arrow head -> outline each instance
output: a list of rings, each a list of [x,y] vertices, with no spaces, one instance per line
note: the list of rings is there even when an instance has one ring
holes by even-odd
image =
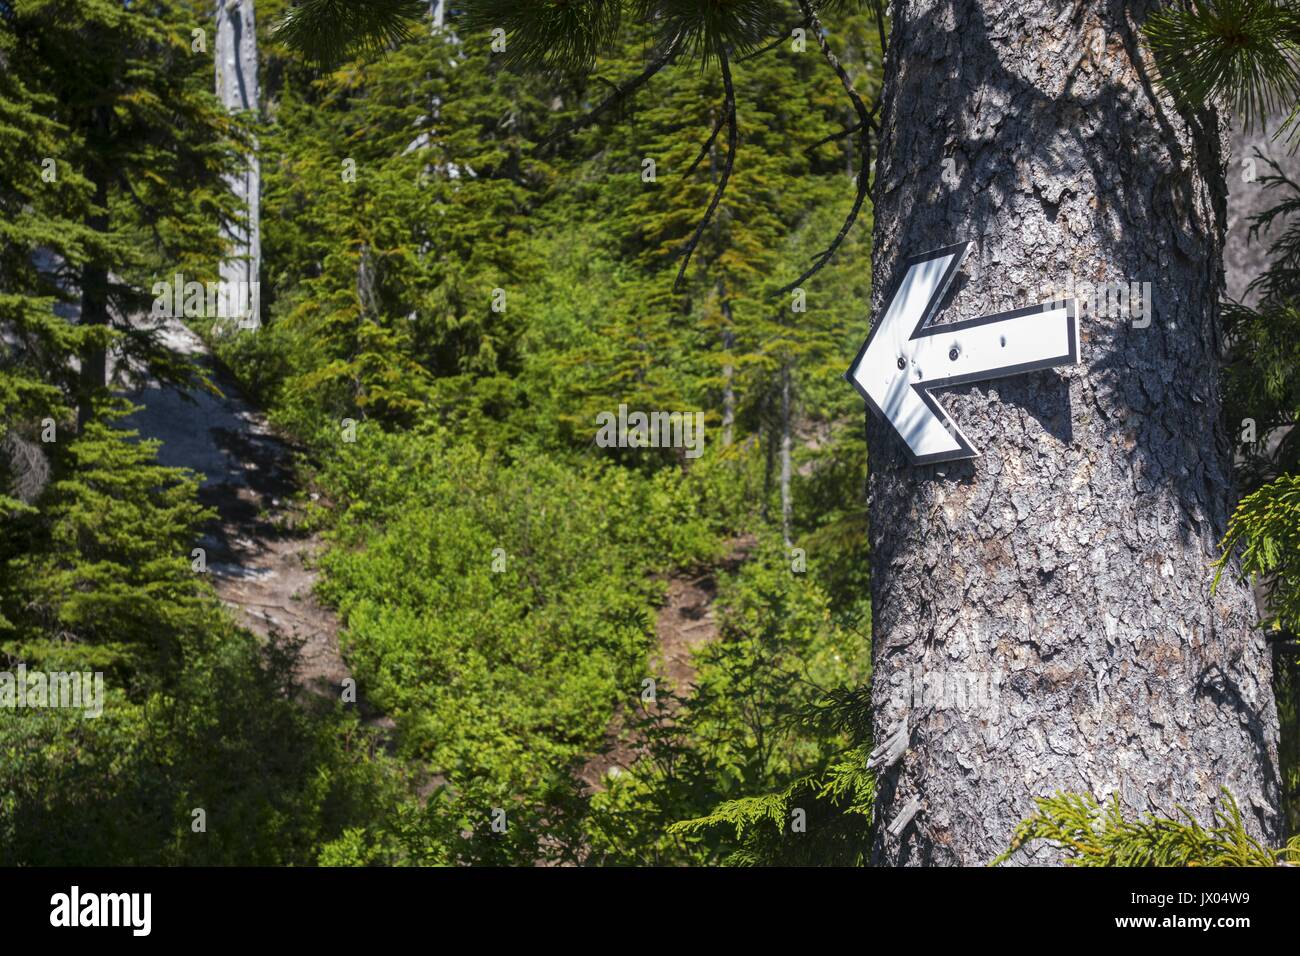
[[[907,260],[907,269],[864,346],[846,375],[873,409],[893,427],[907,447],[914,465],[976,457],[979,453],[931,394],[931,389],[991,379],[1078,361],[1077,306],[1073,299],[937,326],[929,326],[971,244],[964,242]]]

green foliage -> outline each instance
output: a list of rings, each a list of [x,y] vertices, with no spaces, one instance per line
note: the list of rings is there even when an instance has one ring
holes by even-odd
[[[32,710],[0,714],[0,862],[172,864],[865,864],[874,827],[862,408],[839,375],[863,337],[870,295],[866,221],[794,298],[776,294],[850,217],[861,154],[847,134],[859,111],[817,49],[794,53],[788,30],[819,14],[856,90],[873,99],[880,77],[880,4],[610,0],[463,3],[448,10],[448,30],[430,31],[417,0],[274,0],[262,6],[264,117],[232,120],[211,95],[211,59],[191,53],[188,31],[211,16],[208,3],[30,0],[6,12],[0,53],[0,659],[53,669],[104,669],[110,684],[104,718]],[[124,317],[138,313],[158,275],[213,275],[233,203],[223,178],[256,136],[262,166],[265,325],[253,334],[202,329],[245,385],[300,440],[322,503],[313,514],[328,542],[320,591],[344,622],[343,648],[369,703],[394,719],[393,757],[355,717],[294,687],[294,647],[237,629],[187,562],[208,520],[194,475],[157,465],[154,446],[113,424],[124,409],[95,374],[115,348],[128,368],[167,382],[192,382],[194,369]],[[1229,409],[1259,421],[1260,443],[1244,452],[1248,487],[1223,546],[1269,588],[1271,625],[1293,631],[1300,616],[1300,486],[1294,481],[1299,235],[1291,221],[1300,187],[1274,175],[1280,204],[1255,222],[1255,238],[1278,226],[1257,307],[1228,306]],[[1146,25],[1166,82],[1185,105],[1232,97],[1251,115],[1296,101],[1294,6],[1222,0],[1170,9]],[[1252,842],[1229,794],[1208,830],[1190,819],[1125,821],[1117,807],[1066,794],[1041,800],[1009,850],[1046,838],[1081,865],[1269,864],[1298,855]],[[716,577],[715,638],[696,647],[679,687],[660,674],[659,614],[671,579]],[[704,412],[708,438],[701,458],[678,449],[597,448],[594,416],[620,407]],[[617,736],[622,763],[593,788],[578,773]],[[775,457],[787,438],[794,449],[790,500],[775,488]],[[1295,724],[1295,668],[1278,666],[1282,720]],[[1285,738],[1283,775],[1295,789],[1294,739]],[[647,675],[660,682],[655,704],[640,699]],[[190,828],[194,808],[207,809],[207,833]]]
[[[308,440],[329,509],[320,513],[331,543],[322,591],[344,618],[346,654],[370,700],[397,720],[399,753],[429,774],[429,798],[392,825],[411,862],[689,862],[749,852],[754,859],[861,859],[870,786],[858,733],[802,719],[832,688],[865,680],[867,641],[837,619],[866,619],[859,532],[862,471],[842,462],[862,449],[851,392],[833,385],[859,338],[870,290],[862,232],[808,291],[805,313],[768,300],[788,262],[815,254],[849,205],[843,141],[827,137],[854,121],[835,75],[817,58],[778,48],[734,67],[743,154],[683,294],[672,293],[675,261],[721,174],[726,155],[708,145],[724,92],[716,76],[668,68],[595,123],[572,130],[605,90],[580,78],[516,76],[503,66],[532,58],[527,40],[554,18],[596,18],[547,48],[554,68],[594,55],[593,72],[617,85],[637,72],[662,23],[619,21],[617,43],[594,43],[615,4],[530,5],[489,11],[508,34],[507,56],[493,56],[486,38],[453,8],[449,34],[417,36],[378,59],[362,59],[317,76],[277,51],[267,68],[275,121],[261,131],[269,321],[258,333],[214,339],[221,354],[291,429]],[[823,439],[799,450],[800,529],[815,537],[807,575],[793,573],[790,555],[769,540],[762,565],[725,588],[725,638],[700,654],[700,680],[678,711],[641,712],[637,696],[653,653],[663,575],[718,562],[726,536],[764,527],[778,429],[771,398],[784,370],[793,370],[798,409]],[[704,410],[709,429],[702,459],[667,450],[592,447],[597,412],[634,409]],[[667,831],[673,822],[708,815],[719,802],[775,793],[803,801],[816,825],[808,840]],[[588,794],[575,774],[615,725],[646,744],[647,757]],[[852,72],[880,59],[874,31],[848,17],[840,41]],[[357,827],[324,851],[327,863],[363,862],[377,836]],[[730,445],[718,433],[726,401],[736,414]],[[338,441],[342,417],[359,420],[355,442]],[[342,159],[356,161],[356,183],[340,180]],[[657,177],[643,180],[646,156],[656,159]],[[505,291],[505,310],[491,308],[494,289]],[[535,24],[512,33],[512,16]]]
[[[35,663],[72,641],[95,648],[95,665],[161,668],[174,658],[179,634],[201,626],[206,595],[190,568],[190,549],[207,514],[196,502],[197,482],[190,474],[155,464],[156,443],[134,441],[135,435],[94,420],[65,446],[39,512],[25,519],[25,527],[9,529],[16,543],[25,539],[26,545],[6,561],[0,587],[0,609],[11,625],[0,629],[0,650]],[[130,410],[122,405],[115,414]]]
[[[492,30],[491,51],[502,52],[501,62],[531,70],[572,73],[580,85],[596,71],[600,55],[611,49],[653,51],[639,73],[619,85],[587,114],[558,131],[565,134],[590,126],[595,118],[629,97],[683,53],[707,67],[716,60],[724,89],[723,108],[705,145],[713,143],[722,127],[727,127],[727,153],[700,220],[679,253],[683,261],[674,291],[726,192],[738,151],[739,128],[732,80],[731,59],[765,53],[781,44],[793,12],[783,0],[733,0],[701,3],[690,0],[587,0],[577,3],[544,1],[522,5],[503,4],[496,0],[470,0],[456,22],[467,31]],[[344,3],[347,9],[341,17],[313,16],[294,47],[310,59],[348,46],[350,31],[364,37],[384,22],[383,8],[376,12],[374,25],[356,22],[370,16],[362,6]],[[798,21],[819,36],[818,42],[853,105],[860,138],[868,136],[872,124],[847,74],[827,46],[818,11],[841,13],[853,4],[800,2]],[[862,168],[855,200],[833,245],[815,255],[815,266],[805,277],[824,267],[854,222],[867,193],[867,171]],[[883,45],[883,3],[873,2],[879,40]],[[865,165],[868,152],[864,139],[860,162]],[[853,25],[853,17],[842,15],[843,22]],[[505,49],[498,46],[504,31]],[[470,50],[483,47],[470,41]]]
[[[862,863],[869,846],[873,781],[864,764],[870,745],[861,692],[827,691],[826,687],[867,676],[869,650],[857,635],[836,626],[815,573],[795,574],[777,541],[771,540],[720,587],[721,637],[694,654],[698,670],[690,693],[681,688],[654,709],[641,709],[629,732],[644,741],[645,755],[624,772],[607,780],[608,789],[593,797],[587,837],[594,861],[609,863],[697,863],[717,861],[738,864]]]
[[[265,269],[273,293],[263,298],[272,319],[267,328],[219,341],[220,352],[294,431],[308,436],[344,417],[375,419],[389,426],[410,426],[424,409],[435,409],[448,421],[476,422],[511,398],[509,380],[518,367],[517,341],[534,307],[518,285],[529,272],[526,216],[534,202],[529,187],[547,178],[547,167],[532,160],[528,121],[504,130],[500,119],[514,110],[531,117],[546,113],[518,78],[489,65],[486,52],[460,50],[444,35],[424,35],[374,63],[352,63],[315,80],[292,61],[282,64],[284,84],[267,90],[277,101],[278,124],[263,131]],[[494,289],[506,292],[502,310],[494,310]],[[355,182],[344,178],[344,161],[355,166]]]
[[[1157,55],[1161,82],[1181,103],[1200,106],[1219,96],[1231,102],[1249,124],[1260,122],[1280,108],[1293,111],[1285,126],[1294,126],[1296,103],[1300,98],[1300,13],[1293,3],[1276,0],[1208,0],[1191,5],[1171,5],[1149,17],[1144,31]]]
[[[1294,653],[1294,647],[1284,647],[1275,652],[1273,682],[1281,731],[1279,742],[1279,770],[1283,791],[1283,810],[1286,816],[1286,833],[1300,833],[1300,655]]]
[[[1248,239],[1253,242],[1269,237],[1269,263],[1266,271],[1251,282],[1250,290],[1259,292],[1265,301],[1279,302],[1295,298],[1300,289],[1300,223],[1295,216],[1300,210],[1300,185],[1286,176],[1277,162],[1267,157],[1260,157],[1273,172],[1260,175],[1257,181],[1262,188],[1275,195],[1278,202],[1252,218]],[[1272,233],[1275,226],[1280,228],[1277,234]]]
[[[619,0],[580,0],[576,2],[541,2],[522,4],[508,0],[478,0],[464,5],[464,29],[476,39],[496,29],[505,31],[505,59],[513,65],[527,65],[566,71],[577,71],[589,68],[599,55],[616,45],[627,5]]]
[[[1284,809],[1292,831],[1300,822],[1300,689],[1297,683],[1296,641],[1300,571],[1294,559],[1300,542],[1293,476],[1300,470],[1300,374],[1300,225],[1295,215],[1300,209],[1300,186],[1285,175],[1277,163],[1256,154],[1272,170],[1257,181],[1275,197],[1274,205],[1252,218],[1249,242],[1269,241],[1267,269],[1249,284],[1251,303],[1224,301],[1221,311],[1227,349],[1224,380],[1225,420],[1236,441],[1238,486],[1246,493],[1232,518],[1215,571],[1215,581],[1240,558],[1245,572],[1253,577],[1265,596],[1261,621],[1273,639],[1274,686],[1281,726],[1280,771],[1284,786]],[[1235,2],[1173,7],[1150,20],[1148,33],[1160,56],[1162,73],[1185,107],[1202,109],[1218,96],[1234,101],[1249,121],[1284,106],[1292,109],[1278,136],[1289,127],[1294,135],[1300,77],[1296,60],[1297,24],[1295,4]]]
[[[198,479],[189,472],[158,465],[155,444],[114,424],[128,409],[103,374],[112,363],[119,377],[191,383],[196,371],[148,328],[126,320],[147,309],[152,282],[180,270],[199,280],[215,274],[222,222],[235,211],[224,176],[248,142],[245,129],[229,118],[212,93],[212,59],[192,51],[190,30],[211,15],[211,5],[163,0],[143,5],[107,0],[34,0],[5,6],[0,32],[0,670],[101,672],[106,692],[102,717],[57,709],[0,709],[0,865],[310,864],[356,829],[367,833],[367,860],[400,860],[383,821],[398,819],[406,781],[374,751],[373,735],[350,718],[297,701],[292,651],[236,628],[190,560],[211,515],[198,501]],[[206,833],[194,830],[194,809],[206,810]]]
[[[699,58],[705,64],[719,56],[748,53],[757,49],[774,35],[785,31],[792,15],[786,4],[769,0],[663,0],[635,0],[631,5],[645,20],[657,23],[662,40],[666,43],[676,41],[684,51]]]
[[[1300,412],[1300,222],[1294,214],[1300,210],[1300,186],[1285,176],[1275,162],[1261,157],[1274,171],[1259,177],[1258,183],[1277,197],[1277,203],[1251,220],[1250,241],[1257,242],[1269,237],[1269,264],[1266,271],[1254,279],[1248,289],[1259,297],[1254,305],[1225,301],[1222,310],[1224,328],[1229,347],[1226,367],[1225,412],[1231,431],[1236,431],[1247,421],[1254,423],[1254,437],[1238,435],[1239,475],[1247,491],[1258,487],[1277,474],[1300,470],[1300,436],[1292,426]]]
[[[1028,842],[1041,839],[1049,841],[1064,851],[1066,863],[1082,866],[1272,866],[1300,861],[1300,837],[1294,837],[1284,848],[1272,849],[1262,846],[1246,832],[1235,798],[1224,788],[1221,805],[1214,808],[1212,825],[1205,829],[1184,807],[1177,808],[1185,820],[1148,814],[1139,820],[1126,820],[1116,799],[1103,806],[1089,796],[1065,793],[1036,800],[1038,811],[1017,826],[1010,848],[993,861],[993,865],[1003,863]]]
[[[74,396],[82,403],[103,398],[106,344],[128,361],[118,362],[118,374],[145,371],[164,381],[186,381],[193,371],[189,364],[167,349],[152,330],[127,323],[123,317],[148,310],[153,282],[179,271],[201,280],[212,275],[222,248],[220,227],[234,215],[234,202],[223,177],[233,170],[246,140],[242,128],[224,112],[212,91],[211,59],[191,52],[189,30],[197,21],[194,5],[180,0],[161,0],[144,10],[112,0],[70,3],[59,0],[35,0],[20,5],[6,26],[6,58],[33,96],[41,98],[43,118],[22,121],[58,134],[48,155],[69,186],[55,188],[66,200],[58,215],[77,221],[78,231],[24,232],[27,244],[55,253],[36,286],[2,290],[49,296],[53,290],[66,302],[71,288],[79,288],[82,375]],[[17,181],[35,184],[42,172],[41,157],[29,153]]]
[[[572,786],[566,769],[598,740],[616,700],[638,685],[654,588],[634,570],[665,560],[695,561],[709,556],[710,535],[691,516],[695,499],[666,474],[653,481],[598,466],[573,471],[541,457],[507,468],[468,446],[447,448],[439,437],[391,436],[362,428],[356,444],[323,476],[339,495],[338,549],[327,558],[328,595],[336,596],[348,626],[346,642],[360,679],[376,703],[398,719],[404,746],[419,756],[454,789],[432,803],[416,850],[425,861],[501,858],[503,843],[483,837],[493,807],[509,807],[512,837],[535,841],[511,844],[507,859],[526,859],[537,850],[535,820]],[[460,831],[478,829],[477,839],[464,840]]]
[[[55,94],[35,88],[17,69],[0,68],[0,328],[7,334],[0,336],[0,437],[12,430],[30,433],[30,424],[46,417],[63,420],[70,412],[66,397],[74,389],[73,377],[61,360],[88,344],[89,330],[68,323],[54,313],[53,304],[70,298],[36,263],[34,253],[42,247],[66,259],[75,259],[94,237],[82,223],[88,202],[89,183],[71,166],[56,162],[68,128],[48,116],[54,106]],[[14,34],[0,31],[0,65],[13,56]],[[0,469],[8,462],[0,455]],[[0,494],[9,484],[1,482]]]
[[[195,501],[195,476],[154,463],[155,445],[97,419],[60,450],[53,479],[32,511],[5,529],[5,550],[0,552],[0,658],[8,671],[20,660],[31,670],[103,672],[107,693],[102,718],[65,710],[0,709],[0,864],[9,865],[301,864],[314,862],[318,848],[347,826],[384,818],[399,804],[402,778],[372,758],[365,734],[343,715],[311,713],[293,698],[293,654],[233,627],[203,578],[190,570],[189,555],[207,513]],[[207,812],[207,832],[191,830],[195,807]]]
[[[1229,524],[1215,580],[1239,558],[1243,572],[1252,577],[1264,597],[1262,623],[1274,641],[1274,686],[1281,728],[1279,769],[1284,783],[1284,809],[1293,832],[1300,823],[1300,686],[1297,682],[1296,636],[1300,629],[1300,501],[1296,494],[1296,474],[1300,472],[1300,432],[1294,427],[1300,413],[1300,237],[1296,214],[1300,209],[1300,186],[1285,176],[1277,164],[1261,156],[1273,170],[1258,181],[1277,198],[1275,204],[1251,220],[1250,242],[1269,240],[1268,267],[1248,288],[1258,299],[1252,304],[1224,302],[1222,313],[1229,348],[1225,374],[1225,413],[1231,431],[1251,423],[1254,432],[1237,435],[1237,479],[1245,493]]]
[[[286,12],[275,28],[274,38],[297,49],[314,61],[326,64],[337,62],[349,49],[361,53],[375,53],[411,37],[416,25],[413,21],[428,9],[427,0],[298,0]]]
[[[183,636],[176,678],[168,687],[137,694],[109,676],[103,716],[95,719],[64,709],[0,711],[0,865],[300,865],[316,863],[318,852],[326,852],[348,827],[370,833],[373,845],[366,861],[399,862],[394,845],[385,843],[386,819],[397,819],[403,787],[398,768],[372,755],[374,743],[352,717],[312,713],[288,695],[293,656],[268,652],[252,636],[229,627],[214,610],[204,631]],[[96,667],[95,658],[72,647],[45,665],[70,670]],[[206,810],[206,832],[194,832],[194,809]]]
[[[1243,571],[1261,581],[1268,596],[1266,626],[1294,634],[1300,631],[1300,475],[1284,475],[1242,499],[1232,517],[1223,544],[1224,554],[1217,564],[1216,582],[1227,562],[1239,552]]]
[[[705,59],[784,35],[795,10],[779,3],[635,6],[636,16],[613,18],[618,4],[530,4],[493,15],[558,19],[569,40],[543,45],[532,28],[510,32],[504,58],[453,8],[447,32],[410,29],[411,4],[259,4],[260,26],[277,41],[263,46],[264,116],[253,130],[228,118],[211,97],[211,60],[189,55],[189,29],[209,14],[200,4],[162,3],[146,12],[100,0],[84,5],[34,3],[20,43],[0,48],[24,69],[0,71],[0,402],[7,435],[34,446],[43,417],[59,422],[47,480],[34,492],[2,455],[6,520],[0,528],[0,651],[31,664],[108,670],[111,705],[100,723],[29,711],[0,726],[0,801],[15,826],[0,833],[0,856],[11,862],[238,863],[861,862],[869,834],[868,734],[859,686],[867,678],[868,642],[844,621],[866,620],[860,529],[861,439],[838,375],[860,336],[870,290],[863,230],[807,290],[807,312],[769,300],[782,275],[818,251],[851,202],[850,144],[831,136],[855,120],[834,73],[783,44],[733,68],[740,155],[732,171],[714,136],[724,95],[718,76],[669,67],[592,124],[582,120],[605,90],[668,50]],[[70,371],[72,357],[96,360],[112,344],[156,379],[186,381],[187,365],[125,322],[158,275],[212,273],[230,200],[220,176],[256,133],[263,176],[263,326],[254,333],[201,328],[245,385],[303,442],[327,540],[321,594],[339,610],[345,651],[369,702],[395,719],[395,759],[374,756],[375,739],[353,719],[303,699],[291,680],[293,651],[234,628],[187,560],[207,521],[193,476],[156,465],[153,446],[116,427],[108,389]],[[740,534],[762,539],[761,550],[719,585],[719,639],[698,652],[693,687],[663,688],[658,712],[639,710],[639,693],[657,658],[656,618],[668,575],[706,574]],[[704,452],[594,447],[595,414],[619,407],[705,412]],[[808,540],[807,573],[798,573],[770,523],[773,454],[783,428],[794,431],[796,527]],[[640,740],[634,765],[593,793],[576,776],[616,726]],[[865,90],[881,53],[865,23],[843,11],[834,37]],[[681,293],[671,291],[679,255],[721,177],[732,176]],[[58,69],[83,35],[117,73],[59,82]],[[294,48],[337,58],[339,29],[386,52],[319,73]],[[26,141],[61,156],[58,184],[41,184]],[[600,78],[514,74],[510,62],[569,69],[583,62]],[[772,399],[785,378],[793,380],[794,412],[781,421]],[[807,833],[773,824],[806,809]],[[193,808],[208,809],[208,834],[190,831]],[[357,420],[355,441],[341,441],[341,419]],[[114,106],[96,113],[92,79]],[[657,159],[659,179],[642,180],[645,157]],[[58,269],[38,268],[40,249],[54,252]],[[169,103],[180,118],[160,130]]]
[[[669,470],[647,478],[597,462],[568,464],[539,454],[509,465],[467,444],[450,444],[439,434],[395,436],[365,426],[321,476],[337,497],[331,535],[336,545],[325,559],[326,596],[336,602],[347,627],[343,645],[370,700],[397,720],[404,754],[418,758],[449,784],[442,798],[430,802],[430,840],[444,840],[471,856],[491,852],[491,846],[459,848],[461,829],[484,829],[494,807],[509,807],[515,833],[528,833],[520,819],[537,816],[572,788],[571,767],[598,744],[618,702],[639,690],[658,587],[646,573],[715,557],[716,533],[697,514],[700,486]]]
[[[875,778],[866,765],[871,745],[860,736],[861,742],[827,759],[823,767],[799,777],[777,792],[724,801],[702,817],[680,821],[669,827],[670,834],[715,841],[725,848],[722,859],[727,865],[746,866],[780,865],[863,866],[868,862],[874,821]],[[833,703],[838,695],[829,695],[808,711],[811,716]],[[869,713],[869,700],[854,702],[855,713]],[[837,738],[814,726],[810,728],[815,736]]]
[[[524,4],[492,0],[467,0],[458,7],[464,15],[464,26],[475,39],[493,29],[504,29],[508,62],[533,68],[581,71],[589,68],[600,53],[618,44],[620,27],[626,24],[653,24],[660,49],[676,47],[707,60],[729,48],[744,54],[786,29],[794,13],[780,0],[582,0],[537,0]],[[366,52],[409,35],[403,18],[418,13],[420,4],[397,0],[304,0],[288,14],[276,35],[309,59],[331,62],[348,50]]]
[[[874,777],[866,767],[867,753],[860,749],[849,750],[822,772],[801,777],[779,792],[727,801],[715,807],[707,816],[679,822],[670,827],[669,833],[707,838],[713,830],[724,843],[733,846],[722,861],[735,866],[862,866],[867,864],[872,837],[873,800],[875,796]]]

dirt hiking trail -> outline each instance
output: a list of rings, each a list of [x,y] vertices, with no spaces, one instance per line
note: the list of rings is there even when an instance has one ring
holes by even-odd
[[[171,319],[161,331],[165,344],[202,365],[223,395],[195,389],[187,397],[154,381],[124,395],[143,408],[122,423],[139,431],[142,437],[161,441],[158,457],[163,465],[190,468],[202,477],[200,500],[218,513],[199,546],[205,549],[208,574],[222,602],[231,609],[240,624],[269,640],[275,635],[301,643],[295,674],[301,687],[323,697],[338,699],[350,672],[339,651],[337,618],[312,593],[318,576],[313,564],[322,547],[318,537],[302,530],[302,508],[293,501],[297,489],[292,447],[273,432],[263,415],[241,397],[240,387],[216,362],[201,339],[178,319]]]
[[[729,540],[726,556],[717,566],[697,573],[675,573],[668,578],[665,602],[656,616],[656,647],[651,656],[650,669],[660,691],[672,691],[675,696],[664,696],[648,706],[651,711],[658,710],[668,717],[680,706],[679,698],[689,697],[694,688],[696,669],[692,655],[695,650],[717,639],[719,634],[714,605],[717,594],[717,572],[732,572],[747,559],[757,542],[751,535]],[[629,731],[627,708],[620,704],[606,731],[604,746],[578,769],[577,777],[588,794],[604,790],[604,777],[626,770],[645,752],[645,742]]]

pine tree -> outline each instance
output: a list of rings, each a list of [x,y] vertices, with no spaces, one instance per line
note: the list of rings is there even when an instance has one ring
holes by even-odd
[[[188,366],[167,350],[149,328],[128,318],[150,311],[153,284],[178,272],[199,281],[210,279],[220,251],[220,227],[233,213],[221,179],[233,160],[232,139],[240,130],[223,114],[211,90],[212,61],[185,27],[201,23],[191,4],[168,0],[147,11],[107,0],[75,4],[51,0],[22,5],[8,25],[15,37],[10,66],[34,89],[55,97],[45,114],[63,129],[62,141],[53,156],[69,174],[90,184],[81,226],[89,233],[73,260],[56,260],[49,280],[78,292],[79,323],[88,327],[76,400],[84,423],[93,403],[106,394],[110,365],[125,375],[142,368],[165,382],[188,378]]]
[[[521,81],[493,64],[490,49],[462,45],[452,33],[422,32],[388,56],[351,62],[319,78],[294,59],[273,56],[270,68],[283,79],[266,91],[277,122],[264,134],[266,257],[271,266],[271,329],[230,347],[248,352],[240,362],[260,362],[261,347],[284,341],[312,342],[308,350],[292,350],[264,385],[299,409],[317,408],[335,420],[352,415],[400,426],[434,409],[454,420],[475,420],[482,404],[496,403],[494,379],[517,367],[517,340],[529,306],[517,281],[526,260],[520,219],[546,169],[530,157],[529,118],[545,112]]]
[[[43,498],[39,517],[32,519],[26,550],[10,557],[4,569],[11,583],[0,596],[0,606],[12,629],[0,634],[5,652],[34,666],[60,660],[69,641],[81,646],[84,663],[122,675],[144,672],[161,681],[174,664],[182,634],[200,632],[210,625],[212,596],[192,567],[192,554],[208,512],[197,503],[197,480],[190,474],[156,464],[157,443],[136,441],[136,433],[114,427],[110,420],[131,410],[123,402],[89,420],[80,434],[65,441],[54,464],[55,477]]]
[[[68,308],[73,295],[40,265],[52,259],[75,263],[94,236],[83,224],[89,202],[90,184],[60,154],[69,131],[47,115],[56,101],[53,93],[35,90],[12,65],[16,35],[7,28],[0,32],[0,514],[6,518],[0,526],[8,530],[12,516],[29,509],[49,475],[48,445],[69,422],[77,385],[69,358],[89,347],[94,331],[70,323],[54,311],[57,302]]]

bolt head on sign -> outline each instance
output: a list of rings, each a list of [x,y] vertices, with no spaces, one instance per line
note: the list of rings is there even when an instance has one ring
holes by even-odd
[[[914,465],[976,457],[980,454],[934,397],[931,390],[1079,363],[1078,311],[1075,299],[1060,300],[940,325],[931,324],[971,244],[964,242],[911,258],[861,350],[845,375],[875,412],[893,428],[906,447]]]

